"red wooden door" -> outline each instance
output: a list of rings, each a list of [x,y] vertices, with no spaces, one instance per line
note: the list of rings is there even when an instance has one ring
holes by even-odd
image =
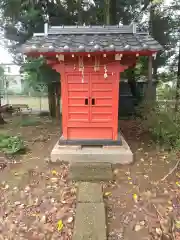
[[[118,102],[117,93],[118,95],[118,87],[117,83],[116,74],[112,74],[112,72],[107,73],[109,77],[105,78],[104,77],[104,73],[100,73],[96,72],[98,73],[92,73],[90,78],[91,82],[90,87],[90,95],[91,100],[90,111],[90,121],[96,125],[96,129],[97,133],[95,133],[105,139],[114,139],[114,141],[117,137],[117,126],[116,122],[118,114],[118,110],[116,102]]]
[[[67,104],[66,120],[67,126],[67,139],[112,139],[117,140],[117,125],[116,127],[117,110],[118,108],[116,103],[118,94],[118,88],[116,77],[115,75],[109,74],[108,78],[105,79],[103,73],[86,73],[84,76],[84,82],[82,82],[82,77],[81,73],[74,73],[66,75],[66,81],[67,89],[66,93],[67,99],[64,104],[68,103]]]

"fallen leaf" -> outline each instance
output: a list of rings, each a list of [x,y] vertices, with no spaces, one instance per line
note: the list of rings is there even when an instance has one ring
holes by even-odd
[[[17,206],[21,204],[21,202],[20,201],[16,201],[14,204],[16,205],[14,206]]]
[[[52,170],[51,172],[53,175],[57,175],[58,174],[56,170]]]
[[[173,211],[173,207],[171,206],[168,207],[169,212],[172,212]]]
[[[133,198],[136,203],[138,201],[138,197],[137,194],[133,194]]]
[[[119,173],[119,169],[116,169],[112,172],[116,175]]]
[[[160,228],[156,228],[156,232],[160,237],[162,234],[162,230]]]
[[[57,183],[58,182],[58,178],[52,178],[50,179],[52,183]]]
[[[68,223],[71,223],[73,221],[73,217],[69,217],[67,220]]]
[[[9,189],[9,185],[8,184],[4,186],[6,187],[4,188],[5,190]]]
[[[40,220],[41,223],[46,223],[46,216],[45,215],[43,216],[42,217]]]
[[[166,189],[164,189],[164,194],[169,194],[168,190]]]
[[[139,225],[140,223],[140,226],[144,226],[145,225],[145,221],[140,221]]]
[[[180,221],[175,221],[175,225],[178,230],[180,230]]]
[[[179,188],[180,186],[180,182],[177,181],[176,184]]]
[[[25,187],[25,192],[29,192],[30,191],[30,187],[28,186]]]
[[[70,191],[71,194],[76,194],[77,190],[77,188],[76,187],[72,187]]]
[[[140,224],[136,224],[134,228],[134,231],[138,232],[139,231],[143,228],[142,227]]]
[[[180,173],[176,173],[176,175],[179,179],[180,177]]]
[[[64,225],[63,224],[62,220],[59,220],[57,224],[57,228],[59,232],[60,231],[62,230]]]
[[[113,194],[110,192],[106,192],[105,191],[104,196],[108,197],[106,196],[111,196]]]

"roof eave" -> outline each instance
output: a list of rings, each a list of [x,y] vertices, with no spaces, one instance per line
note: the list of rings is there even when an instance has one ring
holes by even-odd
[[[28,56],[43,56],[47,57],[51,56],[63,55],[68,56],[66,55],[87,56],[90,54],[91,56],[96,55],[100,55],[104,54],[109,55],[115,54],[130,55],[146,56],[150,56],[157,53],[160,50],[155,50],[155,49],[153,50],[149,50],[131,51],[105,51],[87,52],[51,52],[53,51],[43,52],[35,51],[25,52],[24,54]]]

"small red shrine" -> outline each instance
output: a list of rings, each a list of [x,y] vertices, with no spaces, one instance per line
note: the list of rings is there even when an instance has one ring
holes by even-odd
[[[120,145],[120,140],[118,137],[118,110],[120,74],[129,67],[135,65],[139,56],[150,56],[155,55],[158,50],[161,50],[161,46],[147,33],[137,32],[135,25],[125,26],[60,26],[48,27],[46,23],[44,33],[35,34],[31,39],[24,44],[23,49],[24,54],[35,57],[44,56],[53,69],[60,73],[61,85],[62,111],[62,136],[60,142],[61,144],[82,145]]]

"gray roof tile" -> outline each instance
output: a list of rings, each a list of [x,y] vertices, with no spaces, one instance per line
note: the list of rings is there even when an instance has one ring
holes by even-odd
[[[121,27],[113,26],[106,26],[78,27],[74,26],[64,27],[52,27],[49,29],[48,36],[41,34],[36,34],[28,41],[22,46],[22,52],[27,53],[33,51],[41,52],[41,53],[49,51],[60,52],[68,52],[66,51],[75,52],[82,52],[105,51],[112,51],[121,52],[129,50],[130,51],[139,51],[144,50],[155,51],[162,50],[162,47],[159,43],[146,33],[141,33],[139,32],[135,33],[132,26],[125,26]],[[98,45],[99,47],[95,46]]]

